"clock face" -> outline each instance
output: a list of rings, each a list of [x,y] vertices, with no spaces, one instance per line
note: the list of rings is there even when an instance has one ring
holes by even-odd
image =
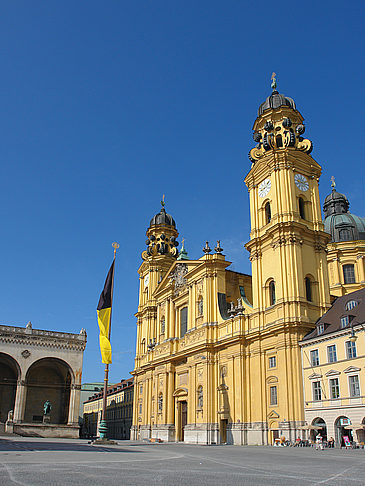
[[[305,176],[301,174],[297,173],[294,178],[296,186],[302,191],[304,192],[308,190],[309,186],[309,184]]]
[[[148,272],[144,278],[144,285],[145,287],[148,286],[149,280],[149,274]]]
[[[269,192],[271,188],[271,182],[270,178],[266,178],[259,186],[258,189],[258,193],[261,198],[265,197]]]

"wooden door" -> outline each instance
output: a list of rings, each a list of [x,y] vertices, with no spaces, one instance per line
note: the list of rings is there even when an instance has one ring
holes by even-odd
[[[184,428],[187,423],[187,403],[186,401],[182,401],[181,404],[181,441],[184,441]]]
[[[220,426],[221,444],[226,444],[227,440],[227,424],[228,420],[226,419],[222,419],[220,422]]]

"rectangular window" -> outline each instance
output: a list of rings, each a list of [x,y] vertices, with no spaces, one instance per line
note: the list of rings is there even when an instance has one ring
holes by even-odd
[[[322,323],[318,325],[318,335],[323,334],[323,333],[325,329],[325,324]]]
[[[349,324],[349,316],[343,316],[341,319],[341,328],[344,328],[348,326]]]
[[[140,403],[139,406],[139,414],[142,414],[142,403]]]
[[[183,337],[187,331],[188,312],[188,307],[185,307],[181,309],[180,314],[180,337]]]
[[[332,345],[327,347],[328,358],[328,362],[331,363],[336,362],[337,360],[336,345]]]
[[[277,405],[277,387],[275,386],[271,386],[270,389],[270,405]]]
[[[350,396],[353,397],[360,397],[360,391],[359,380],[359,376],[357,375],[353,375],[355,376],[349,376],[349,382]]]
[[[336,399],[340,397],[339,382],[338,378],[332,378],[334,379],[330,379],[330,395],[332,399]]]
[[[316,350],[312,350],[310,353],[310,356],[311,366],[318,366],[319,364],[319,353],[317,348]]]
[[[314,401],[318,401],[322,400],[322,396],[321,387],[320,381],[316,381],[312,383],[313,389],[313,399]]]
[[[275,368],[276,366],[276,356],[271,356],[273,357],[269,357],[269,368]]]
[[[356,282],[355,278],[354,265],[352,264],[346,264],[348,265],[343,265],[343,269],[344,281],[345,284],[351,284]]]
[[[356,358],[357,354],[356,349],[356,343],[351,341],[346,341],[345,346],[346,344],[346,350],[347,358],[349,359]]]

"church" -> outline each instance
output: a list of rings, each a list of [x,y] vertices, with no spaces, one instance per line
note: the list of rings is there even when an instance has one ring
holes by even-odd
[[[147,232],[146,246],[139,269],[139,302],[137,314],[137,335],[134,377],[134,406],[131,439],[154,438],[169,441],[206,444],[272,444],[280,434],[292,439],[301,435],[305,424],[300,341],[315,328],[315,324],[330,307],[335,298],[364,287],[365,220],[349,213],[349,202],[345,196],[337,192],[334,181],[331,194],[325,200],[323,222],[318,186],[322,168],[312,156],[312,142],[304,137],[305,125],[293,99],[278,93],[274,78],[271,95],[259,107],[252,134],[256,145],[249,153],[251,168],[245,178],[250,202],[251,233],[246,248],[251,256],[252,276],[232,271],[219,242],[212,250],[207,242],[199,259],[190,261],[183,246],[178,252],[178,230],[173,217],[167,213],[163,201],[160,212],[151,219]]]

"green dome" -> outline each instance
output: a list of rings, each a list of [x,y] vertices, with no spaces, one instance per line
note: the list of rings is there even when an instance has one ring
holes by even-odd
[[[346,196],[333,189],[331,193],[326,197],[323,208],[325,216],[324,223],[324,230],[331,235],[331,241],[334,242],[365,240],[365,218],[359,217],[350,213],[348,210],[350,204]]]

